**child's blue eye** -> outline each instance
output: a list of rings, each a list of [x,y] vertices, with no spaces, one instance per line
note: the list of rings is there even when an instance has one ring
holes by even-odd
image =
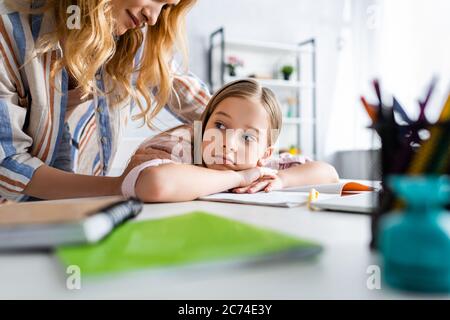
[[[244,141],[247,142],[253,142],[257,140],[256,137],[255,137],[252,135],[248,134],[244,134],[243,137]]]
[[[215,125],[216,128],[221,130],[225,130],[226,128],[222,123],[218,122],[216,122]]]

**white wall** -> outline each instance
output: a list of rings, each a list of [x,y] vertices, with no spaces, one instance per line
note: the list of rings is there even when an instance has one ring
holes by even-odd
[[[383,0],[383,11],[379,42],[379,74],[383,77],[384,86],[396,94],[410,114],[417,114],[418,110],[417,98],[422,98],[433,75],[438,76],[439,82],[426,114],[433,120],[437,119],[439,112],[450,89],[450,0]]]

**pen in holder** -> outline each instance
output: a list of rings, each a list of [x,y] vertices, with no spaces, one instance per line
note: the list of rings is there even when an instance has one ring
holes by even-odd
[[[434,79],[431,84],[424,100],[419,101],[419,115],[417,120],[412,121],[394,96],[392,106],[383,105],[379,82],[376,79],[373,83],[379,101],[378,105],[369,104],[366,99],[361,98],[362,103],[373,123],[370,127],[377,133],[381,141],[381,150],[380,154],[382,187],[379,196],[378,206],[372,214],[372,235],[371,248],[377,249],[377,237],[379,230],[379,220],[387,213],[394,209],[402,208],[403,204],[393,191],[391,187],[387,182],[389,177],[393,175],[420,176],[425,175],[450,175],[450,93],[436,124],[429,122],[425,115],[425,110],[436,83]]]

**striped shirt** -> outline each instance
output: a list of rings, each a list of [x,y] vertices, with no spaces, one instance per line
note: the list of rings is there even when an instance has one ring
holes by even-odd
[[[133,103],[128,99],[118,103],[121,99],[115,92],[105,95],[94,95],[87,100],[74,107],[71,100],[76,92],[69,94],[68,87],[69,77],[65,68],[55,75],[54,83],[51,83],[50,75],[51,65],[64,54],[59,45],[50,51],[38,56],[33,53],[39,35],[51,33],[55,30],[54,15],[52,11],[37,15],[24,14],[8,10],[0,0],[0,191],[0,197],[23,202],[29,198],[22,194],[37,168],[44,164],[67,171],[91,175],[106,175],[114,158],[123,130],[128,123]],[[209,99],[208,89],[195,75],[182,73],[173,65],[174,97],[164,108],[184,123],[190,123],[195,120],[199,119]],[[107,92],[111,82],[107,74],[100,69],[95,78],[97,86]],[[142,49],[134,61],[139,62]]]

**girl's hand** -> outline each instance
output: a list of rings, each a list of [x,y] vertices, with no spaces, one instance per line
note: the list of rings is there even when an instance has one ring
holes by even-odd
[[[282,178],[278,175],[274,175],[276,176],[264,176],[253,182],[250,185],[233,189],[232,192],[237,193],[255,193],[263,190],[267,192],[283,189],[283,183]]]
[[[277,175],[277,171],[275,170],[263,167],[257,167],[237,172],[240,176],[241,178],[241,182],[239,186],[239,188],[244,187],[246,187],[252,184],[262,178],[275,178]]]

